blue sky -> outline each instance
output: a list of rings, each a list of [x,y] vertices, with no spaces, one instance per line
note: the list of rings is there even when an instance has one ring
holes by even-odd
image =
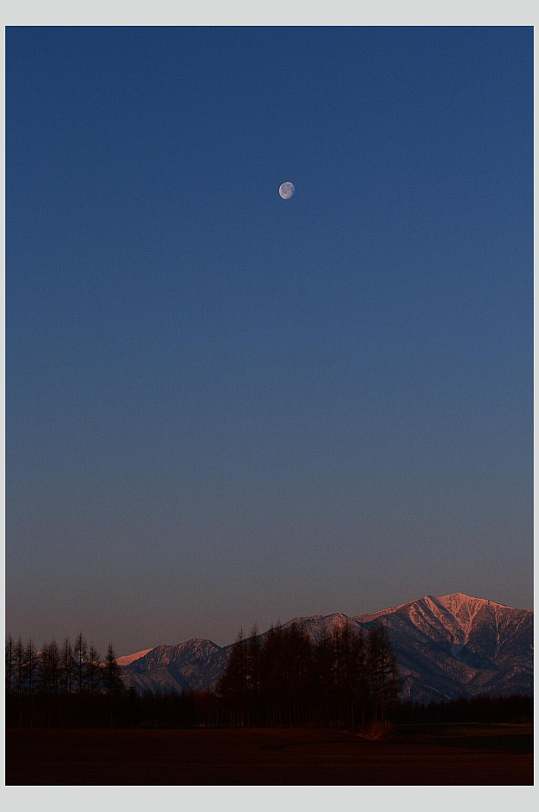
[[[432,593],[463,591],[531,607],[532,131],[532,28],[418,28],[12,28],[7,30],[7,614],[9,631],[41,638],[84,631],[101,645],[111,636],[120,651],[202,635],[228,642],[240,626],[335,610],[356,613]],[[283,202],[276,191],[283,179],[296,183],[295,198]]]

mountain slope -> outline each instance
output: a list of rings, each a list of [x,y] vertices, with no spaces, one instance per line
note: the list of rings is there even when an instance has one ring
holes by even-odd
[[[227,656],[226,650],[211,641],[194,638],[177,645],[160,645],[150,650],[144,655],[122,669],[122,675],[127,686],[142,692],[146,690],[159,691],[208,690],[214,686],[225,667]]]
[[[426,596],[416,601],[374,614],[354,618],[366,629],[373,623],[382,623],[387,629],[396,654],[403,683],[402,695],[420,702],[484,693],[499,694],[532,692],[533,616],[532,611],[515,609],[490,600],[455,593],[436,597]]]
[[[374,624],[382,624],[386,627],[396,655],[402,680],[402,697],[425,702],[483,693],[498,694],[521,693],[531,694],[533,679],[533,613],[528,610],[515,609],[496,602],[459,593],[434,597],[430,596],[373,613],[349,617],[341,613],[295,618],[284,625],[296,622],[315,640],[322,634],[348,623],[356,630],[367,630]],[[118,659],[125,683],[137,690],[205,690],[214,688],[225,667],[231,646],[222,647],[208,640],[192,639],[174,646],[163,645]]]

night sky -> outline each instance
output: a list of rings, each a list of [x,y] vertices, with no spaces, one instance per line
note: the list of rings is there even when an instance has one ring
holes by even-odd
[[[7,30],[7,631],[41,640],[83,632],[102,647],[112,638],[119,653],[197,635],[228,643],[241,627],[336,610],[354,614],[430,594],[462,591],[523,607],[532,606],[532,28],[12,28]],[[276,190],[285,179],[296,184],[295,197],[282,201]]]

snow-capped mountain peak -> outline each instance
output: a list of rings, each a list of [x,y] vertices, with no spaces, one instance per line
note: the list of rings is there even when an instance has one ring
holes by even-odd
[[[428,595],[416,600],[374,612],[351,617],[339,612],[295,618],[284,625],[299,624],[314,641],[349,622],[353,630],[365,631],[377,623],[386,627],[396,655],[402,680],[402,696],[421,701],[484,693],[496,694],[531,693],[533,681],[533,614],[530,610],[516,609],[496,601],[457,592],[438,596]],[[209,640],[192,638],[175,645],[161,645],[118,659],[126,683],[140,690],[207,690],[215,686],[226,665],[231,646],[222,647]]]

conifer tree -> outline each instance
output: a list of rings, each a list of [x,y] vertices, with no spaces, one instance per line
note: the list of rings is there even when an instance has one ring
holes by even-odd
[[[105,660],[103,671],[103,683],[106,694],[113,696],[122,692],[123,688],[123,684],[121,676],[121,669],[117,662],[112,643],[109,643]]]

